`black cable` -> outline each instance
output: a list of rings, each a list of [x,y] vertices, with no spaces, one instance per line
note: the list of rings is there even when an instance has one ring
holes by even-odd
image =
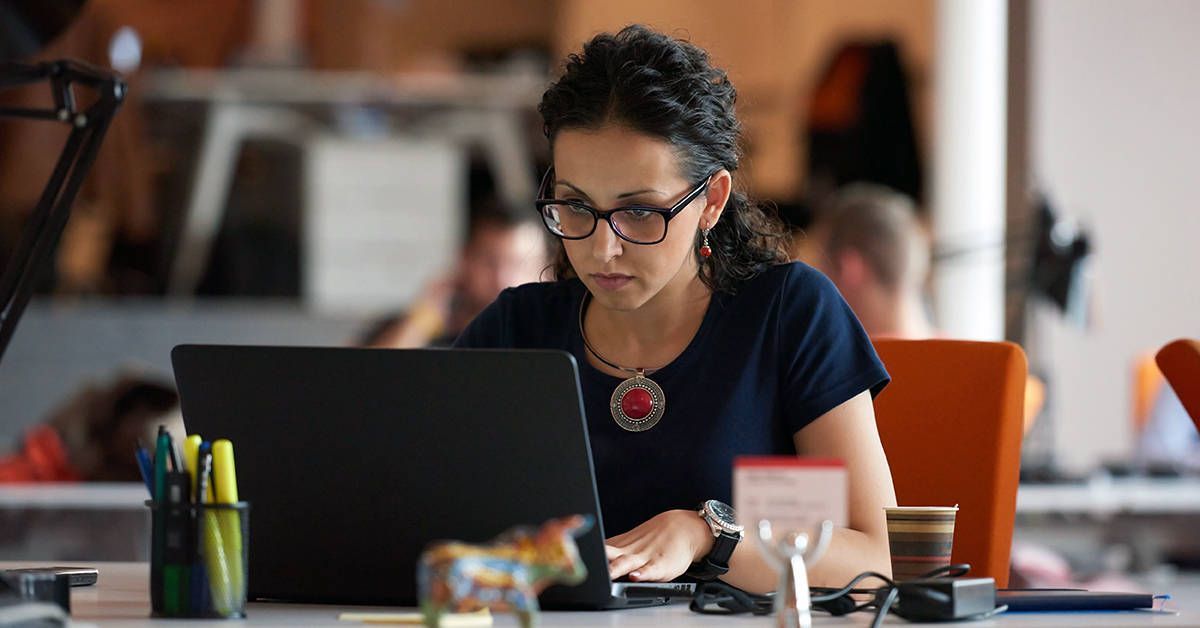
[[[870,628],[879,628],[882,624],[887,614],[895,602],[899,595],[899,590],[895,585],[886,590],[886,594],[882,602],[877,605],[877,611]]]
[[[855,585],[868,578],[875,578],[887,583],[887,587],[894,587],[895,583],[888,577],[876,572],[863,572],[856,576],[848,583],[844,587],[837,589],[822,587],[810,587],[810,594],[817,591],[821,594],[812,596],[811,601],[814,603],[830,601],[837,598],[853,593],[874,593],[876,589],[856,589]]]
[[[841,588],[823,587],[810,587],[810,601],[813,608],[837,616],[872,610],[876,611],[871,627],[878,628],[890,611],[907,620],[902,605],[898,606],[900,591],[898,584],[890,578],[877,572],[862,572]],[[773,611],[774,595],[755,595],[719,581],[711,581],[698,586],[690,605],[692,611],[704,614],[730,614],[751,613],[755,615],[767,615]],[[956,564],[940,567],[920,575],[918,579],[943,578],[956,578],[966,575],[970,569],[970,564]],[[905,596],[922,595],[944,606],[952,600],[943,591],[919,588],[911,591],[906,590]],[[984,619],[1005,611],[1008,607],[1000,606],[983,613],[957,619],[962,620]],[[860,583],[870,578],[883,582],[884,586],[873,588],[859,588]],[[852,595],[872,595],[868,601],[858,603]]]
[[[838,589],[817,587],[810,588],[810,592],[816,594],[810,599],[814,608],[837,616],[874,609],[875,615],[871,628],[879,627],[899,599],[899,589],[896,582],[890,578],[876,572],[864,572],[854,578],[844,586]],[[920,575],[919,579],[945,577],[956,578],[969,573],[970,565],[965,563],[949,565],[937,568]],[[887,584],[874,589],[860,589],[855,586],[871,577]],[[940,591],[925,590],[920,593],[943,603],[949,602],[948,597]],[[852,594],[873,594],[871,601],[854,604]],[[981,614],[979,618],[987,617],[1003,611],[1003,606],[987,613]],[[896,613],[904,618],[903,612],[897,609]],[[975,617],[961,619],[975,619]]]

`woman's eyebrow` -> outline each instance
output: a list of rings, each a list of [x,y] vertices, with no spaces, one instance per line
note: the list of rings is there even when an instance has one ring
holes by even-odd
[[[644,194],[652,194],[665,195],[661,192],[652,188],[641,189],[641,190],[626,192],[617,196],[618,199],[624,199]],[[555,184],[565,186],[571,189],[586,199],[590,201],[591,199],[584,191],[568,181],[560,179]]]

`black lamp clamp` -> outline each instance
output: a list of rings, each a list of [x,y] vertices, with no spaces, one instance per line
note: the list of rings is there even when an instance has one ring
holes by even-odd
[[[0,278],[0,357],[1,359],[42,270],[47,268],[69,216],[71,206],[95,158],[104,136],[126,93],[127,86],[118,74],[75,61],[62,60],[34,64],[0,63],[0,91],[47,82],[54,102],[52,108],[20,108],[0,106],[0,118],[26,118],[67,124],[72,128],[61,154],[45,187]],[[81,106],[75,92],[76,87],[86,88],[93,97]]]

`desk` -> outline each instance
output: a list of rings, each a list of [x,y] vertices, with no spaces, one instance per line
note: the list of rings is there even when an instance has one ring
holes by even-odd
[[[91,563],[100,570],[98,586],[73,589],[72,598],[73,618],[76,622],[117,627],[174,626],[184,625],[180,620],[153,620],[149,618],[149,598],[147,588],[148,565],[144,563]],[[774,626],[770,618],[705,616],[692,613],[682,604],[656,608],[604,612],[544,613],[542,625],[548,628],[558,626],[587,627],[660,627]],[[1053,626],[1061,628],[1105,628],[1157,626],[1196,626],[1198,617],[1163,613],[1085,613],[1081,614],[1017,614],[999,617],[991,621],[962,624],[982,628],[1002,626]],[[345,611],[396,610],[330,606],[270,604],[249,604],[247,623],[261,625],[315,625],[348,628],[367,625],[337,621],[338,614]],[[819,613],[814,616],[816,626],[869,626],[870,616],[865,614],[833,619]],[[516,626],[513,616],[498,615],[496,626]],[[238,622],[185,622],[189,625],[236,626]],[[893,616],[886,623],[890,625],[910,625]],[[16,566],[5,562],[0,568]]]
[[[143,483],[104,483],[44,484],[0,485],[0,560],[25,560],[34,558],[61,561],[90,559],[110,560],[147,560],[148,554],[149,515],[144,503],[148,495]]]
[[[142,483],[35,483],[0,485],[0,509],[64,510],[132,511],[145,514],[147,494],[146,485]]]
[[[1132,554],[1132,568],[1141,571],[1152,568],[1170,559],[1191,561],[1200,556],[1200,539],[1196,538],[1194,521],[1200,513],[1200,478],[1112,477],[1100,472],[1082,483],[1022,484],[1018,490],[1016,510],[1016,539],[1051,547],[1081,564],[1091,564],[1110,547],[1123,546]]]
[[[1049,514],[1076,514],[1102,518],[1124,513],[1135,514],[1200,514],[1200,480],[1194,477],[1178,478],[1149,478],[1145,477],[1115,478],[1099,475],[1079,483],[1043,484],[1020,484],[1016,506],[1018,516]]]

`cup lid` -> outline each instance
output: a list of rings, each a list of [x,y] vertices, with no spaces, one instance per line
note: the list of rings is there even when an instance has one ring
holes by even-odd
[[[938,512],[956,512],[960,509],[957,504],[952,506],[908,506],[884,507],[885,512],[927,512],[931,513]]]

